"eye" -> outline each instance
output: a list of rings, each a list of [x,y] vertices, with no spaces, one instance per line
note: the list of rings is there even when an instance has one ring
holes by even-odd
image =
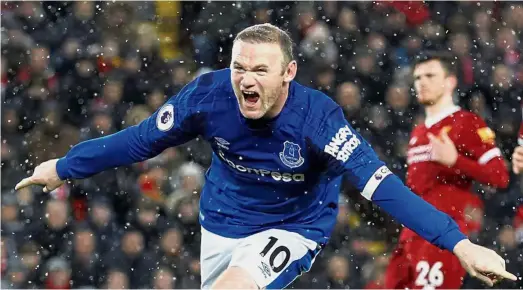
[[[234,69],[238,72],[244,73],[243,72],[245,71],[242,67],[238,66],[234,66]]]
[[[255,72],[259,75],[265,75],[267,73],[267,69],[265,68],[261,68],[259,69]]]

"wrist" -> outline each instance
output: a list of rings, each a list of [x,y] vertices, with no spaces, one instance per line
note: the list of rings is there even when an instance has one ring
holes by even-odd
[[[464,252],[467,247],[468,249],[468,245],[472,244],[472,243],[468,238],[464,238],[458,242],[457,243],[452,250],[452,251],[455,255],[459,257],[459,256],[463,255]]]

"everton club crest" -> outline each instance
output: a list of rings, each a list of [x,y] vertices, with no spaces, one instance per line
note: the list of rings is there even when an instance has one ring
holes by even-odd
[[[301,149],[299,145],[292,142],[286,141],[285,140],[283,151],[279,153],[280,160],[287,166],[291,168],[295,168],[300,166],[304,163],[304,159],[301,155],[300,150],[301,152]]]

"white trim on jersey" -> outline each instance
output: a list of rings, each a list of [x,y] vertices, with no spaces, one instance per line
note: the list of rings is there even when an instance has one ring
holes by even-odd
[[[436,115],[429,118],[429,117],[426,118],[425,123],[424,123],[427,128],[429,128],[436,124],[447,117],[460,110],[461,110],[461,107],[457,106],[453,106],[448,108],[447,108],[437,114]]]
[[[482,164],[487,164],[488,162],[494,158],[502,155],[502,154],[499,148],[492,148],[486,152],[478,159],[478,163],[484,165]]]
[[[361,194],[365,198],[370,201],[375,191],[379,185],[385,178],[387,176],[393,173],[385,166],[383,166],[374,172],[374,174],[369,179],[366,184]]]

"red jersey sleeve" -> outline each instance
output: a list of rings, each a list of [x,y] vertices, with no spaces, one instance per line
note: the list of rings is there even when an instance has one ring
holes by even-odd
[[[483,120],[475,114],[469,113],[464,116],[460,121],[458,125],[459,129],[457,131],[458,137],[455,144],[459,154],[457,161],[453,168],[461,174],[464,174],[486,185],[503,188],[508,187],[509,175],[502,154],[495,141],[496,136],[493,130],[489,128]]]

